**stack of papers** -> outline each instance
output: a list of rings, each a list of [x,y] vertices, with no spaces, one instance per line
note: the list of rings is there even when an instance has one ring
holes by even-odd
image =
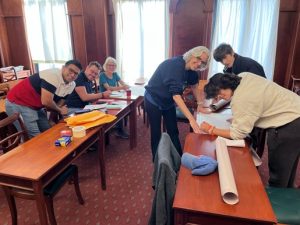
[[[106,108],[107,107],[107,103],[103,103],[103,104],[87,105],[83,108],[85,109],[94,110],[103,109],[101,108]]]

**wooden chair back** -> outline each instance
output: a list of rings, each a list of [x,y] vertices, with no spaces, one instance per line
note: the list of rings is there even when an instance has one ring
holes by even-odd
[[[29,140],[28,134],[23,122],[21,118],[20,117],[19,113],[16,113],[10,116],[6,116],[8,115],[4,112],[1,112],[0,115],[0,150],[2,150],[4,154],[5,153],[11,150],[17,146],[21,143],[26,141]],[[19,132],[13,123],[16,123],[14,122],[19,123],[20,128]]]

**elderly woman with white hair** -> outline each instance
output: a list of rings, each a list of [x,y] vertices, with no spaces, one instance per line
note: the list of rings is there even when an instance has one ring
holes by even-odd
[[[179,135],[177,124],[175,103],[177,105],[189,121],[195,133],[200,133],[200,128],[195,119],[185,104],[181,96],[183,92],[183,87],[186,83],[191,86],[194,95],[197,100],[200,110],[201,104],[200,94],[197,90],[198,84],[198,75],[197,70],[206,70],[210,57],[210,52],[205,46],[198,46],[186,52],[183,56],[179,56],[168,59],[161,63],[156,70],[145,88],[145,108],[149,118],[151,134],[151,142],[152,156],[154,160],[161,134],[161,119],[163,117],[167,132],[171,139],[179,154],[182,155],[182,150],[178,135]]]
[[[103,92],[108,90],[112,91],[127,90],[129,87],[120,77],[116,71],[117,65],[117,60],[111,57],[107,57],[103,65],[104,70],[105,71],[100,73],[100,92]]]
[[[99,83],[100,85],[100,92],[110,91],[114,91],[127,90],[129,87],[120,77],[116,71],[117,65],[117,60],[111,57],[107,57],[104,64],[103,63],[103,67],[105,71],[100,73]],[[126,139],[130,138],[129,137],[128,133],[124,130],[123,123],[123,119],[116,124],[116,133],[115,135],[120,138]]]

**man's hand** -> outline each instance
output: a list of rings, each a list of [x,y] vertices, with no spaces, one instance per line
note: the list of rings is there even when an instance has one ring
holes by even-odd
[[[110,96],[111,92],[112,91],[108,90],[104,92],[102,92],[103,99],[104,98],[108,98]]]
[[[66,105],[63,105],[60,109],[60,113],[63,115],[67,115],[68,113],[68,109]]]

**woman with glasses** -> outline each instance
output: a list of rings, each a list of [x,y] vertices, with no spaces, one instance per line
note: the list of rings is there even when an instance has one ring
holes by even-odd
[[[196,133],[200,133],[200,128],[195,119],[185,104],[181,96],[183,92],[184,83],[190,85],[193,93],[194,94],[200,110],[201,104],[200,94],[197,89],[198,85],[198,75],[197,71],[201,71],[206,69],[210,58],[210,52],[205,46],[198,46],[188,51],[182,56],[175,57],[166,60],[160,64],[149,81],[147,86],[145,88],[145,108],[149,118],[151,134],[151,145],[153,161],[154,160],[161,134],[161,119],[163,118],[168,133],[179,154],[182,155],[182,150],[178,135],[179,133],[177,125],[176,112],[175,106],[177,105],[185,116],[189,121],[191,126]]]
[[[117,60],[111,57],[107,57],[103,66],[104,72],[100,72],[99,84],[100,92],[110,91],[114,91],[127,90],[129,87],[120,77],[116,71],[117,65]],[[116,130],[117,128],[116,136],[120,138],[127,139],[130,137],[124,129],[123,125],[123,121],[122,120],[116,124]]]
[[[117,60],[111,57],[107,57],[103,66],[104,72],[100,73],[100,92],[103,92],[107,90],[114,91],[127,90],[129,87],[120,77],[116,71],[117,65]]]

